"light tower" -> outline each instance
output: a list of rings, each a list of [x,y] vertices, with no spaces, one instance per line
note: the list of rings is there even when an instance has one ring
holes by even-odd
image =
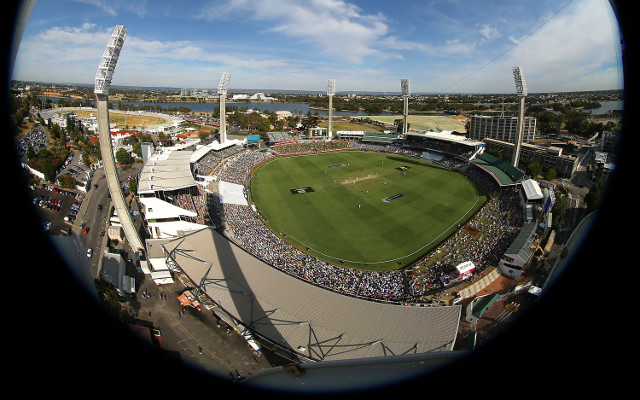
[[[404,106],[403,119],[403,128],[402,132],[403,136],[407,133],[408,107],[408,101],[410,94],[410,88],[409,79],[401,79],[401,88],[403,99]]]
[[[144,250],[144,246],[136,229],[119,182],[110,132],[108,105],[108,94],[114,70],[118,60],[127,32],[126,28],[121,25],[116,25],[104,52],[95,76],[95,83],[94,92],[96,96],[96,101],[100,148],[108,187],[112,198],[113,204],[130,247],[135,251]]]
[[[523,137],[524,111],[525,98],[527,94],[527,86],[520,66],[515,66],[512,68],[518,99],[519,97],[519,110],[517,126],[517,135],[513,157],[513,166],[517,169],[521,149],[521,145]]]
[[[231,74],[227,72],[223,72],[219,84],[218,89],[218,93],[220,97],[220,143],[225,143],[227,138],[226,137],[226,115],[225,106],[226,96]]]
[[[332,104],[332,99],[335,94],[335,79],[328,79],[327,84],[327,94],[329,98],[329,103],[328,132],[328,138],[331,139],[332,137],[332,120],[333,116],[332,109],[333,111]]]

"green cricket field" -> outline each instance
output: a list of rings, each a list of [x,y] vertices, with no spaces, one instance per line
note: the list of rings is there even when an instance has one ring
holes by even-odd
[[[466,223],[487,200],[487,196],[481,187],[463,175],[427,161],[391,154],[368,151],[341,151],[336,152],[291,156],[281,156],[271,159],[254,171],[251,183],[251,199],[272,231],[302,251],[334,264],[360,269],[387,270],[404,268],[423,257]]]

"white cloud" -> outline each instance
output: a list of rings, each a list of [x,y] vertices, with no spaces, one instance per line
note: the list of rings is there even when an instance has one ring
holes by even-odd
[[[501,36],[497,29],[497,28],[491,26],[487,24],[484,24],[480,26],[479,32],[481,36],[480,42],[481,44],[488,41],[498,38]]]
[[[265,24],[262,33],[273,33],[287,37],[301,44],[311,44],[322,54],[343,59],[358,64],[368,57],[388,58],[395,56],[387,54],[389,49],[380,49],[380,44],[384,42],[389,30],[382,14],[364,14],[357,6],[341,0],[309,0],[305,1],[289,0],[267,0],[256,2],[251,2],[244,0],[231,0],[224,4],[214,3],[203,8],[202,17],[211,20],[226,17],[233,13],[237,13],[256,22]]]
[[[145,17],[147,10],[147,3],[145,0],[141,1],[121,0],[74,0],[78,2],[91,5],[99,9],[110,16],[116,16],[123,10],[134,14],[139,17]]]

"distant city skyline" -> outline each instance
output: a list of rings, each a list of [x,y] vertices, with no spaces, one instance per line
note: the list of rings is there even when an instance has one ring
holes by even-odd
[[[16,58],[13,79],[51,83],[92,84],[102,52],[115,25],[124,24],[128,32],[112,84],[118,86],[215,89],[223,71],[231,73],[230,89],[324,91],[328,79],[336,79],[336,92],[400,92],[400,79],[409,78],[413,93],[515,93],[511,67],[521,65],[530,93],[587,91],[621,89],[623,77],[618,25],[607,0],[473,1],[414,1],[268,0],[261,1],[239,0],[165,2],[84,0],[66,1],[39,0],[35,4],[23,34]]]

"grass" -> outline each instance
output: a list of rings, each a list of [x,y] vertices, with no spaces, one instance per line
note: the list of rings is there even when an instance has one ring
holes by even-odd
[[[301,250],[335,264],[362,269],[388,270],[402,268],[416,261],[443,241],[469,219],[487,200],[481,188],[460,174],[420,160],[382,153],[355,151],[342,151],[312,155],[278,157],[261,166],[253,175],[251,190],[252,200],[260,211],[270,229]],[[313,192],[293,194],[290,189],[311,187]],[[400,193],[405,196],[388,203],[381,200]],[[402,166],[410,167],[405,171],[398,170]]]
[[[439,130],[465,131],[465,122],[464,122],[453,116],[414,115],[408,115],[408,121],[410,129],[425,130],[430,130],[441,131]],[[393,116],[371,116],[366,118],[390,124],[393,124],[394,120],[403,118],[402,114]]]
[[[332,124],[332,130],[335,136],[337,131],[363,131],[366,133],[382,133],[386,128],[371,124],[361,124],[350,122],[334,121]],[[328,121],[320,121],[318,125],[320,127],[328,128]]]
[[[109,110],[109,122],[114,123],[121,127],[127,126],[131,128],[144,126],[161,124],[167,122],[164,118],[142,115],[131,113],[118,112],[117,110]],[[97,116],[97,110],[95,109],[88,110],[74,109],[73,111],[77,114],[79,118],[88,118],[92,115]]]

